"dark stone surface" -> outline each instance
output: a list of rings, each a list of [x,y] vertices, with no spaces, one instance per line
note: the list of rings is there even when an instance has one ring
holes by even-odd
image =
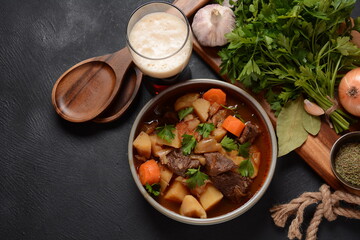
[[[127,156],[127,142],[132,123],[140,109],[152,96],[142,87],[136,102],[120,120],[109,124],[82,123],[78,124],[67,122],[57,115],[51,104],[51,90],[56,80],[64,71],[81,60],[113,52],[125,46],[125,25],[132,11],[139,5],[148,1],[77,0],[53,1],[37,0],[27,1],[13,0],[0,3],[0,183],[0,239],[88,239],[230,239],[287,239],[287,230],[275,227],[268,210],[276,204],[285,203],[307,191],[317,191],[324,182],[297,154],[291,153],[279,159],[274,178],[266,194],[250,211],[236,219],[219,225],[203,227],[191,226],[173,221],[159,213],[148,204],[137,190],[130,173]],[[335,222],[322,221],[318,235],[318,239],[360,239],[359,220],[352,220],[339,217]],[[189,65],[193,78],[219,78],[194,52]],[[315,208],[307,209],[302,230],[306,230]],[[360,3],[356,2],[355,16],[360,16]]]

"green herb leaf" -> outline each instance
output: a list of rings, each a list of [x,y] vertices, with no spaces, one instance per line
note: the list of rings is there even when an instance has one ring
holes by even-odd
[[[237,142],[233,139],[227,136],[226,136],[220,141],[222,142],[220,142],[223,148],[227,151],[238,150],[238,146]]]
[[[157,134],[160,138],[170,143],[171,143],[174,138],[175,138],[175,134],[173,133],[175,130],[175,129],[174,125],[168,125],[164,124],[166,125],[158,127],[155,129],[158,131]]]
[[[189,114],[193,112],[193,108],[191,107],[187,107],[189,108],[182,109],[178,112],[178,116],[180,121],[183,119]]]
[[[197,169],[188,169],[186,173],[189,177],[186,181],[187,184],[190,189],[192,189],[198,186],[200,186],[204,185],[205,181],[205,180],[209,179],[208,175],[200,171],[200,167]]]
[[[196,140],[194,136],[192,135],[184,134],[182,137],[182,146],[181,148],[184,155],[189,155],[194,148],[195,148],[196,144]]]
[[[204,138],[207,138],[210,134],[215,128],[214,124],[212,123],[202,123],[198,125],[196,131],[200,133]]]
[[[148,193],[149,193],[154,196],[159,196],[160,192],[160,185],[159,183],[155,183],[151,185],[147,183],[145,186],[146,189]]]
[[[239,155],[243,156],[244,158],[248,158],[249,156],[249,149],[251,145],[251,143],[250,142],[246,142],[243,144],[239,144]]]
[[[252,163],[250,159],[245,159],[247,160],[242,161],[240,164],[238,169],[240,174],[245,177],[251,177],[254,173],[254,168]]]
[[[302,98],[298,98],[297,100],[289,102],[285,107],[283,107],[278,117],[277,121],[276,130],[278,137],[278,144],[279,150],[278,157],[285,155],[295,149],[301,146],[306,140],[308,136],[307,132],[303,126],[303,117],[304,113],[303,102]]]
[[[360,49],[354,43],[350,42],[350,37],[338,37],[336,40],[337,46],[336,46],[339,52],[340,51],[342,55],[348,56],[349,55],[355,55],[353,56],[359,55]]]
[[[317,135],[320,130],[321,126],[321,121],[319,117],[313,116],[309,114],[305,111],[303,111],[302,122],[302,124],[305,130],[310,134],[314,136]]]

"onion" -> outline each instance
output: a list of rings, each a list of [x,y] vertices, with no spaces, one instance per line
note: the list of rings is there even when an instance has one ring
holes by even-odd
[[[360,117],[360,68],[357,68],[352,70],[345,74],[345,75],[340,82],[338,90],[340,103],[348,112],[355,116],[356,116]]]

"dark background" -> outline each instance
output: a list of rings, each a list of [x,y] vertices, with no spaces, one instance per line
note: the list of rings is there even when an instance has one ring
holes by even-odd
[[[229,222],[218,225],[202,227],[183,224],[167,218],[155,210],[143,199],[132,179],[128,165],[127,150],[128,137],[132,123],[140,109],[152,96],[142,87],[136,102],[122,118],[110,124],[81,123],[76,124],[65,121],[56,114],[51,103],[51,90],[57,78],[72,65],[84,59],[117,51],[125,46],[125,25],[132,11],[138,6],[147,1],[91,0],[42,1],[38,0],[26,1],[1,1],[0,8],[0,227],[0,239],[171,239],[287,239],[287,229],[275,227],[268,210],[276,204],[285,203],[307,191],[317,191],[324,182],[297,154],[292,153],[278,159],[278,163],[272,183],[263,198],[247,213]],[[323,221],[318,232],[319,239],[359,239],[360,231],[359,221],[340,217],[334,222]],[[190,61],[193,78],[220,78],[194,53]],[[304,223],[302,229],[304,234],[315,209],[313,205],[306,210]],[[358,1],[353,16],[360,16],[360,5]]]

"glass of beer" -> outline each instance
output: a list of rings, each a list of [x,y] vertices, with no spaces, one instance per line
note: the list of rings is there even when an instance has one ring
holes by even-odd
[[[187,18],[182,11],[172,4],[163,2],[151,2],[141,6],[134,11],[129,20],[127,27],[127,46],[132,56],[133,61],[139,69],[143,72],[145,85],[150,86],[150,90],[153,94],[157,94],[168,86],[181,81],[190,76],[189,70],[187,66],[191,56],[192,50],[192,35],[190,26]]]

